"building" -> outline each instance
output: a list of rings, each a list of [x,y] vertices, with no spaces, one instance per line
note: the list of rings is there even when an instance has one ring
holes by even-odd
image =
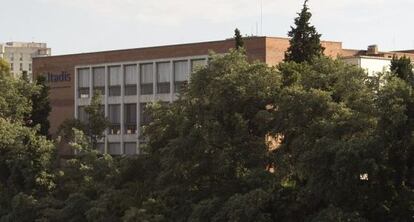
[[[47,47],[47,43],[23,42],[8,42],[4,44],[0,44],[0,57],[6,60],[10,65],[10,69],[15,77],[20,77],[25,71],[30,79],[32,79],[32,59],[36,57],[51,56],[51,49]]]
[[[184,81],[188,80],[190,74],[195,68],[206,64],[210,50],[219,53],[224,53],[234,46],[234,39],[226,40],[176,45],[109,51],[34,58],[33,69],[34,76],[43,75],[47,76],[51,88],[50,97],[52,111],[50,115],[51,133],[55,134],[63,120],[74,118],[86,121],[84,107],[90,103],[91,96],[95,90],[100,90],[104,96],[102,102],[105,114],[109,118],[111,125],[105,134],[105,138],[99,143],[98,148],[101,152],[115,155],[128,154],[136,154],[140,152],[140,127],[148,123],[148,117],[143,114],[146,103],[157,100],[168,102],[174,101],[177,96],[177,90]],[[281,62],[289,45],[289,39],[285,38],[265,37],[249,37],[244,40],[248,58],[252,60],[259,60],[272,66]],[[323,41],[322,44],[325,48],[325,54],[334,58],[341,57],[351,59],[357,59],[366,54],[368,50],[350,50],[342,49],[342,42]],[[72,155],[71,150],[63,146],[59,151],[61,155]]]
[[[384,52],[380,52],[377,45],[371,45],[365,50],[345,50],[352,55],[343,57],[342,59],[349,64],[353,64],[359,67],[364,69],[371,77],[380,72],[390,71],[390,67],[393,56],[399,57],[404,56],[411,58],[412,61],[414,61],[414,50],[400,51]]]

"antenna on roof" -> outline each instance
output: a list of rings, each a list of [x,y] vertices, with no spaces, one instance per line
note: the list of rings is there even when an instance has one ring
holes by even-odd
[[[260,2],[260,14],[261,18],[260,16],[261,22],[260,34],[262,37],[263,33],[263,0],[259,0]]]

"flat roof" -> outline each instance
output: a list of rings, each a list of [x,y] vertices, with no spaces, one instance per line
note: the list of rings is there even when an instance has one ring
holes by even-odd
[[[34,59],[40,59],[60,57],[71,56],[85,55],[92,54],[105,53],[120,52],[124,52],[136,50],[158,49],[161,48],[174,47],[187,46],[203,44],[209,44],[220,43],[235,40],[232,38],[228,38],[230,39],[218,40],[206,41],[200,42],[184,43],[176,44],[162,45],[154,46],[142,47],[134,48],[122,49],[108,50],[98,51],[79,53],[74,53],[44,57],[36,58]],[[272,39],[285,40],[287,41],[291,39],[287,37],[280,37],[258,36],[246,36],[248,37],[243,37],[244,40],[257,39]],[[327,41],[323,40],[320,42],[331,43],[338,43],[342,44],[342,42],[336,41]]]

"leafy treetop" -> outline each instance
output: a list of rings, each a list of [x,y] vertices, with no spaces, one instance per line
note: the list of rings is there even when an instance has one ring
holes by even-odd
[[[321,46],[320,40],[321,34],[318,34],[315,27],[310,24],[310,20],[312,16],[307,5],[308,0],[305,0],[302,10],[295,19],[295,27],[291,27],[291,31],[288,32],[288,36],[291,37],[290,42],[290,46],[287,50],[285,54],[285,61],[304,62],[309,62],[315,57],[319,57],[323,55],[324,47]]]

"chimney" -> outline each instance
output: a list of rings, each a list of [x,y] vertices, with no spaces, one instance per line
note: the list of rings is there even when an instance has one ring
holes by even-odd
[[[369,45],[367,51],[367,55],[378,55],[379,53],[378,49],[378,45]]]

